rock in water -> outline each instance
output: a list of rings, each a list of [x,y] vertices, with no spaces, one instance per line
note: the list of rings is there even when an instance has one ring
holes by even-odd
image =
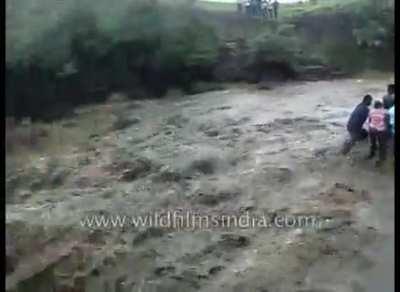
[[[143,176],[147,175],[151,169],[152,165],[151,161],[147,159],[141,158],[136,160],[129,163],[127,168],[123,170],[122,174],[120,178],[122,180],[127,181],[131,181]]]
[[[131,126],[135,124],[141,123],[139,122],[142,121],[138,118],[126,118],[122,117],[120,118],[119,118],[114,122],[113,127],[114,130],[121,130]]]

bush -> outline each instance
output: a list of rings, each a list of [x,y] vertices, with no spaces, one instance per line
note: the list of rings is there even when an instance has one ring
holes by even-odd
[[[279,25],[277,29],[277,34],[280,35],[288,37],[294,37],[296,34],[296,29],[295,25],[288,23],[284,23],[280,25]]]
[[[336,10],[326,5],[318,5],[316,8],[296,17],[292,20],[296,25],[298,33],[301,33],[301,38],[307,40],[311,43],[321,43],[313,49],[330,65],[340,67],[342,69],[351,73],[365,69],[385,69],[393,70],[394,52],[394,10],[392,6],[383,6],[381,1],[367,1],[355,0],[348,2],[337,2]]]
[[[212,68],[218,57],[218,38],[213,29],[192,13],[190,6],[183,5],[174,7],[167,5],[150,3],[146,1],[128,1],[124,11],[119,11],[118,18],[107,24],[95,9],[84,4],[90,3],[84,0],[83,4],[60,14],[60,20],[41,32],[41,34],[24,45],[19,44],[18,56],[12,52],[8,53],[6,101],[7,115],[40,117],[44,117],[49,112],[58,116],[73,106],[89,102],[103,101],[110,92],[118,90],[147,92],[147,95],[160,96],[167,92],[168,87],[177,85],[187,89],[192,82],[212,79]],[[99,5],[105,4],[101,0]]]
[[[251,54],[254,59],[253,62],[268,62],[272,61],[279,62],[286,62],[291,63],[295,62],[296,55],[300,49],[299,44],[295,38],[288,37],[275,34],[269,34],[265,35],[262,35],[256,38],[250,45]]]
[[[301,54],[302,50],[300,41],[296,38],[283,36],[276,34],[267,33],[256,38],[250,42],[247,63],[248,68],[251,73],[256,75],[254,81],[258,82],[265,78],[272,79],[290,79],[295,77],[296,73],[296,68],[299,64],[300,60],[307,57]]]
[[[325,61],[329,64],[335,67],[346,71],[350,73],[355,73],[365,69],[366,63],[366,58],[365,54],[362,54],[356,44],[352,43],[346,44],[339,43],[332,41],[326,41],[321,44],[320,48]]]

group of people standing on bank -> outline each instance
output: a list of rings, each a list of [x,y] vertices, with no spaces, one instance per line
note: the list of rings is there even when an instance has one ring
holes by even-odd
[[[249,16],[260,16],[267,19],[278,19],[279,3],[277,0],[271,1],[273,0],[238,0],[237,5],[239,14],[244,12]]]
[[[360,141],[365,140],[369,137],[370,145],[370,150],[367,159],[373,159],[377,151],[379,152],[379,158],[376,163],[376,166],[380,166],[386,159],[387,153],[387,148],[392,140],[393,149],[394,149],[395,121],[395,87],[393,83],[387,86],[387,94],[380,100],[375,100],[372,109],[368,108],[371,106],[373,99],[371,95],[365,95],[361,103],[353,110],[347,125],[347,129],[349,133],[349,138],[345,142],[342,151],[343,155],[347,155],[355,144]]]

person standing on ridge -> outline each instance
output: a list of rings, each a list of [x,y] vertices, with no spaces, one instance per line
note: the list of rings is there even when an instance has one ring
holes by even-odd
[[[269,4],[267,0],[262,0],[261,6],[262,8],[262,14],[264,18],[264,19],[268,19],[268,8]]]
[[[272,3],[274,14],[275,19],[279,18],[278,17],[279,3],[277,0],[276,0]]]
[[[243,0],[237,0],[237,10],[239,14],[240,12],[240,15],[243,11]]]
[[[273,19],[273,3],[272,5],[271,0],[268,0],[268,3],[267,8],[270,19]]]
[[[247,16],[251,16],[251,2],[252,1],[248,0],[245,2],[245,11]]]

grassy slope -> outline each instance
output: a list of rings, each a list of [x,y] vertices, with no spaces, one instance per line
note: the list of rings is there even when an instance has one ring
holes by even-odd
[[[110,5],[109,0],[76,0],[66,1],[42,0],[6,0],[6,60],[24,57],[27,48],[32,47],[36,39],[44,32],[52,28],[66,12],[77,6],[90,7],[97,15],[101,15],[99,25],[103,31],[110,31],[115,30],[118,25],[118,20],[128,5],[136,0],[118,0],[119,5]],[[198,1],[194,3],[205,15],[208,19],[208,22],[214,25],[219,32],[227,39],[238,37],[252,37],[258,34],[270,24],[262,22],[258,19],[249,19],[245,17],[240,17],[236,12],[236,3],[218,3],[212,2]],[[299,4],[281,4],[280,12],[281,16],[277,23],[284,23],[288,21],[293,17],[298,16],[302,14],[320,10],[333,10],[345,6],[350,7],[354,2],[358,5],[362,2],[372,1],[370,0],[319,0],[317,5],[313,5],[309,3]],[[161,2],[180,6],[188,0],[158,0]],[[95,1],[96,5],[92,5]]]
[[[209,23],[212,23],[222,35],[224,37],[228,39],[238,37],[248,38],[249,37],[253,37],[264,31],[266,27],[270,27],[277,24],[279,25],[288,23],[292,18],[301,16],[304,14],[323,11],[327,12],[345,8],[352,9],[352,5],[358,5],[362,2],[365,2],[369,0],[320,0],[316,5],[309,3],[281,4],[280,13],[280,18],[276,21],[263,21],[258,18],[249,18],[243,15],[238,15],[236,9],[236,3],[219,3],[215,2],[199,1],[195,5],[209,17]]]
[[[346,14],[350,14],[354,13],[354,19],[364,14],[367,6],[375,5],[373,0],[318,0],[316,4],[310,2],[291,4],[281,4],[280,15],[278,21],[263,21],[260,19],[247,17],[236,13],[236,7],[235,3],[228,4],[224,3],[200,2],[197,5],[207,14],[210,19],[209,23],[213,23],[224,39],[231,39],[238,38],[250,39],[269,32],[290,29],[294,20],[298,20],[304,17],[329,15],[333,16],[337,12],[345,12],[340,17]],[[331,35],[332,31],[340,31],[341,19],[337,19],[337,28],[335,28],[334,19],[330,18],[330,27],[320,27],[329,33],[324,34],[324,43],[310,40],[307,41],[305,37],[297,35],[296,43],[306,43],[305,49],[313,54],[317,58],[327,58],[331,61],[339,57],[342,59],[340,66],[346,63],[346,58],[354,59],[356,63],[365,63],[362,59],[367,58],[365,49],[362,53],[355,43],[351,43],[344,39],[337,38],[339,33],[335,32],[335,36]],[[371,21],[367,21],[369,16],[365,16],[365,25],[358,26],[371,36],[370,39],[373,39],[378,27],[383,25],[371,18]],[[393,6],[394,0],[376,0],[377,11],[388,6]],[[301,31],[306,31],[312,35],[316,27],[304,27]],[[356,64],[350,64],[349,67],[358,70]],[[342,55],[339,50],[347,52]],[[378,25],[373,27],[374,22]],[[347,35],[350,31],[346,31]]]
[[[305,2],[303,3],[299,0],[299,3],[287,4],[281,4],[280,12],[281,16],[280,21],[283,21],[289,18],[300,15],[304,13],[308,13],[322,11],[333,11],[337,9],[354,9],[358,6],[372,1],[370,0],[318,0],[317,4],[313,4],[309,2]],[[202,1],[198,1],[195,5],[199,8],[209,12],[220,13],[229,13],[236,12],[236,3],[223,3]],[[389,4],[393,0],[388,0]]]

